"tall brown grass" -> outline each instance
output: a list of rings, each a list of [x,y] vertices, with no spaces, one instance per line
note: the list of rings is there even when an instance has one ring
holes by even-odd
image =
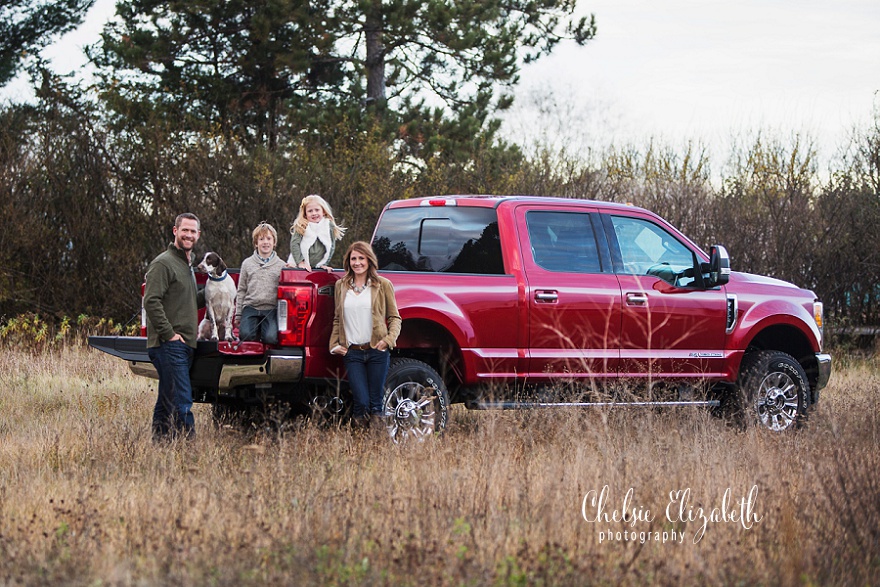
[[[486,585],[692,585],[715,584],[813,585],[877,584],[880,579],[880,506],[877,397],[880,380],[874,361],[842,361],[804,429],[778,436],[756,429],[741,431],[694,409],[471,412],[455,407],[445,436],[398,447],[376,434],[303,422],[284,432],[245,433],[212,425],[208,407],[197,406],[198,439],[161,446],[151,443],[148,424],[155,395],[155,383],[129,374],[124,362],[70,345],[36,354],[6,349],[0,357],[0,584],[165,585]],[[670,491],[690,489],[692,507],[718,508],[727,488],[736,502],[757,486],[754,512],[762,518],[748,530],[738,523],[709,523],[701,541],[693,543],[700,523],[669,522],[664,515]],[[624,494],[633,489],[630,506],[652,511],[653,523],[585,522],[581,509],[585,494],[607,485],[611,495],[606,511],[621,508]],[[682,532],[683,542],[604,540],[600,532]]]

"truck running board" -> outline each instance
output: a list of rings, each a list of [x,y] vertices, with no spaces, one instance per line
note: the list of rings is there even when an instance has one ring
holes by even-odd
[[[626,407],[630,406],[645,407],[716,407],[720,406],[720,400],[707,400],[703,401],[653,401],[631,402],[617,402],[613,401],[605,402],[519,402],[513,401],[477,402],[469,403],[467,407],[471,409],[526,409],[572,407]]]

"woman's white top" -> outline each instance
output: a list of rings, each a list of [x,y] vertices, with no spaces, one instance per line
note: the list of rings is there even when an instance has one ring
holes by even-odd
[[[367,344],[371,342],[372,330],[372,287],[367,287],[365,291],[358,294],[351,289],[347,289],[344,305],[343,319],[346,338],[349,345],[356,344]]]

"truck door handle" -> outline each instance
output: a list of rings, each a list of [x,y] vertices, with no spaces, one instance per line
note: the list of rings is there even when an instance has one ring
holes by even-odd
[[[558,295],[556,291],[549,290],[551,291],[537,291],[535,294],[535,299],[537,302],[550,303],[554,303],[558,301]]]
[[[647,304],[648,299],[646,294],[640,293],[626,293],[626,300],[627,304],[632,305],[643,305]]]

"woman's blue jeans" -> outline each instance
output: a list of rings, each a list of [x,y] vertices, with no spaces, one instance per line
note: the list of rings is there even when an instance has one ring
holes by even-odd
[[[194,353],[194,349],[181,341],[164,342],[158,347],[149,348],[148,353],[151,361],[155,367],[159,377],[158,396],[153,415],[152,428],[154,439],[170,438],[180,434],[191,439],[195,434],[194,417],[192,411],[193,400],[190,373]]]
[[[388,373],[390,362],[390,352],[373,349],[361,350],[349,348],[343,359],[347,371],[349,384],[353,397],[353,417],[357,418],[372,414],[383,414],[383,401],[385,381]]]

